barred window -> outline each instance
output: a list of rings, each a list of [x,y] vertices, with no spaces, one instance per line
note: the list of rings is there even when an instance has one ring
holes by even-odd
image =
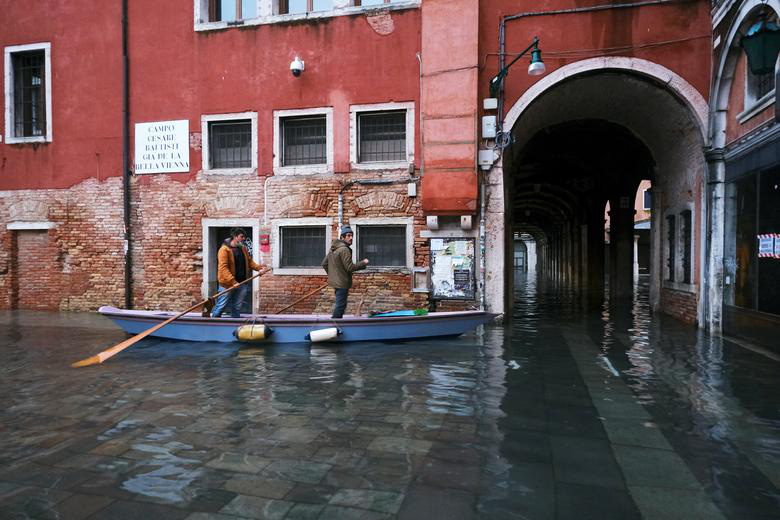
[[[279,0],[279,14],[299,14],[307,12],[333,10],[333,0]]]
[[[669,215],[667,218],[667,236],[668,256],[667,260],[668,274],[668,281],[675,281],[675,265],[676,257],[675,259],[676,241],[676,222],[675,215]]]
[[[327,159],[326,152],[326,116],[321,116],[294,117],[282,119],[282,166],[292,166],[316,164],[325,164]]]
[[[290,226],[280,228],[280,240],[281,244],[280,267],[292,268],[311,267],[320,267],[326,248],[326,226]]]
[[[406,266],[406,226],[360,225],[358,229],[358,255],[359,259],[367,258],[372,266]]]
[[[45,136],[47,127],[46,121],[45,76],[45,51],[40,49],[35,51],[14,53],[11,55],[13,80],[13,136],[18,137],[32,137]]]
[[[692,213],[689,209],[681,213],[682,225],[681,233],[683,244],[682,258],[683,276],[682,282],[686,283],[691,283],[691,261],[692,239]]]
[[[208,0],[208,7],[209,21],[213,22],[220,21],[224,21],[228,22],[255,18],[257,15],[257,5],[256,0]]]
[[[252,126],[250,120],[232,120],[230,121],[217,121],[209,123],[209,149],[210,169],[252,168]]]
[[[359,155],[359,162],[402,161],[406,159],[406,111],[394,111],[392,112],[384,112],[362,113],[358,115]]]
[[[652,209],[652,198],[651,191],[648,189],[643,192],[643,209],[648,210]]]

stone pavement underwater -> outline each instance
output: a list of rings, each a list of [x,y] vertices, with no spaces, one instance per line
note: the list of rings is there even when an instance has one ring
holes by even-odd
[[[513,319],[455,339],[331,346],[294,345],[268,348],[240,348],[236,345],[146,340],[99,366],[72,370],[67,364],[120,342],[126,335],[94,314],[0,311],[0,387],[3,404],[0,414],[0,518],[127,519],[458,519],[780,519],[780,361],[670,320],[649,315],[645,288],[638,286],[634,304],[585,311],[576,297],[529,278],[517,281]]]

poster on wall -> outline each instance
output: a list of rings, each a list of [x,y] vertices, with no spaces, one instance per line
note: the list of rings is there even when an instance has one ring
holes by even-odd
[[[475,240],[471,238],[435,238],[429,240],[430,250],[430,273],[432,293],[432,298],[440,300],[473,300],[475,296]]]
[[[189,120],[176,120],[170,121],[135,123],[135,140],[134,173],[139,174],[189,172]]]
[[[778,234],[761,234],[756,236],[759,240],[758,257],[767,258],[771,258],[775,256],[775,241]]]

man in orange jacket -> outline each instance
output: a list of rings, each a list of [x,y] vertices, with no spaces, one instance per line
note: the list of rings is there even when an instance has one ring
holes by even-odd
[[[225,309],[229,306],[232,318],[239,318],[241,308],[249,290],[250,284],[237,285],[249,277],[249,269],[259,271],[262,267],[253,261],[244,243],[247,233],[241,228],[232,228],[230,234],[230,238],[226,239],[218,252],[218,282],[222,291],[235,286],[236,288],[219,296],[212,312],[211,317],[220,317]]]

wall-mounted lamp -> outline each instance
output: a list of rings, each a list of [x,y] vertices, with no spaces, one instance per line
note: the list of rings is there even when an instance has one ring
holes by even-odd
[[[492,78],[490,82],[490,93],[491,97],[496,97],[503,81],[508,72],[509,68],[529,51],[531,51],[531,61],[528,68],[528,74],[534,76],[543,74],[545,71],[545,66],[542,60],[542,51],[538,48],[539,41],[538,37],[534,37],[532,43],[523,51],[519,54],[507,65],[500,70],[497,75]]]
[[[740,43],[746,54],[751,72],[755,75],[761,75],[769,73],[774,73],[777,57],[780,52],[780,28],[776,23],[768,21],[766,13],[763,13],[760,17],[759,21],[751,26],[745,35],[741,38]]]

